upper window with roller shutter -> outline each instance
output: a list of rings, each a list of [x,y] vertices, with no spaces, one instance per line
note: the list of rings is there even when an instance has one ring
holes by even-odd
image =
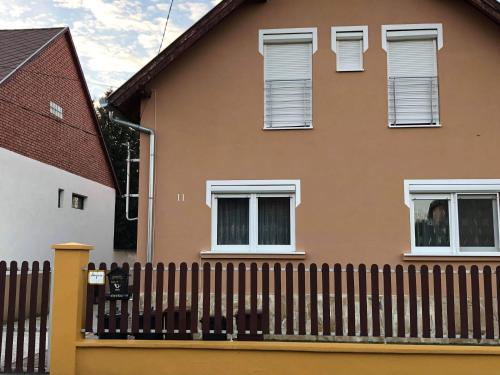
[[[437,54],[438,48],[442,43],[441,29],[437,26],[419,29],[417,25],[411,25],[415,29],[383,29],[388,60],[388,114],[390,127],[427,126],[440,126],[439,107],[438,73],[437,68]]]
[[[316,36],[316,29],[278,29],[274,30],[260,30],[260,50],[264,57],[264,129],[273,129],[312,128],[312,56],[317,47]]]
[[[344,27],[332,27],[332,49],[336,54],[336,63],[338,72],[342,72],[363,71],[363,54],[368,48],[368,26],[346,26]]]

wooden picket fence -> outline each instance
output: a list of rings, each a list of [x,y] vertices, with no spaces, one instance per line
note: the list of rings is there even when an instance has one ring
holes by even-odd
[[[387,341],[398,339],[408,342],[468,343],[497,344],[500,333],[497,314],[500,310],[500,266],[493,270],[490,266],[479,267],[427,266],[367,266],[362,264],[355,268],[351,263],[344,268],[340,264],[330,265],[280,264],[223,264],[219,262],[214,265],[193,263],[190,267],[185,263],[154,266],[148,262],[144,267],[138,262],[130,267],[126,262],[122,267],[130,276],[130,300],[107,301],[105,286],[87,285],[87,294],[84,333],[104,338],[169,339],[305,340],[320,341]],[[95,270],[95,264],[89,263],[88,270]],[[100,264],[99,269],[106,270],[106,264]],[[118,267],[114,262],[110,269]]]
[[[49,262],[44,262],[41,269],[39,263],[35,261],[30,266],[28,262],[22,262],[19,270],[17,261],[10,262],[9,267],[5,261],[0,261],[0,373],[32,373],[36,372],[43,373],[47,371],[46,359],[47,343],[47,326],[49,310],[51,269]]]

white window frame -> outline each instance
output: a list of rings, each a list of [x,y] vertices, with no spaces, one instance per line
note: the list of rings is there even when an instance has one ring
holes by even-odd
[[[381,30],[382,49],[387,52],[388,32],[392,32],[401,31],[400,38],[407,40],[409,39],[436,38],[437,50],[438,52],[443,46],[443,27],[441,23],[435,23],[431,24],[400,24],[382,25]],[[438,111],[439,117],[437,123],[429,124],[408,124],[402,125],[392,124],[390,120],[388,122],[388,127],[396,129],[411,128],[441,128],[440,107],[438,103]],[[387,76],[389,79],[389,65],[387,60]],[[392,37],[393,41],[399,37],[396,35]],[[436,53],[436,60],[438,57]],[[438,91],[438,97],[439,95],[439,89]],[[389,112],[387,117],[389,118]]]
[[[264,57],[264,44],[269,43],[282,43],[305,42],[312,42],[312,55],[314,55],[318,48],[317,28],[313,27],[308,27],[306,28],[291,28],[269,29],[263,29],[259,30],[259,42],[258,49],[260,54]],[[264,122],[263,130],[298,130],[313,129],[313,116],[311,112],[311,125],[309,126],[288,126],[274,127],[266,126],[265,120]],[[311,92],[311,104],[313,101],[313,95]],[[265,111],[265,99],[264,97],[264,113]],[[311,74],[311,83],[313,78]],[[312,104],[311,105],[311,110],[312,112]]]
[[[288,254],[296,252],[295,217],[295,209],[300,203],[300,180],[236,180],[222,181],[218,181],[207,181],[206,188],[206,203],[211,209],[211,252],[215,253],[250,254]],[[290,245],[258,245],[258,197],[290,197]],[[249,245],[217,245],[217,198],[249,198]]]
[[[51,101],[50,100],[49,105],[50,113],[56,117],[60,119],[63,119],[64,114],[63,112],[63,108],[56,103]]]
[[[411,251],[405,256],[451,256],[474,257],[480,256],[495,257],[500,257],[500,248],[499,237],[500,229],[499,225],[500,203],[500,180],[494,179],[487,179],[483,180],[404,180],[404,188],[405,204],[409,207],[410,217]],[[485,247],[467,247],[467,250],[463,250],[460,246],[458,209],[458,202],[459,196],[468,195],[472,197],[489,198],[496,197],[495,237],[495,247],[484,251]],[[414,201],[420,199],[445,199],[449,201],[449,219],[450,247],[417,247],[415,244],[415,230]]]
[[[364,54],[368,48],[368,26],[363,25],[361,26],[337,26],[331,27],[331,47],[332,51],[336,54],[336,72],[343,72],[364,71]],[[362,46],[361,61],[361,65],[360,69],[353,70],[349,70],[339,69],[339,55],[337,51],[338,40],[337,33],[343,33],[347,34],[352,32],[353,33],[362,33]]]

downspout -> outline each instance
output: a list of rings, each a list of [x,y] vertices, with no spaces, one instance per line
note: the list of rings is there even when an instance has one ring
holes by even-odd
[[[154,199],[154,172],[155,150],[155,133],[153,129],[147,128],[137,124],[116,118],[114,116],[112,111],[109,111],[109,120],[123,127],[128,127],[138,131],[149,135],[149,168],[148,191],[147,235],[147,262],[150,263],[153,259],[153,221]]]

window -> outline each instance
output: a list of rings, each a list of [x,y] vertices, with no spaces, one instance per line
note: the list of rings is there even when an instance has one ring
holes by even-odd
[[[337,66],[336,70],[339,72],[358,71],[363,71],[363,54],[368,48],[368,26],[347,26],[345,27],[332,27],[331,31],[332,45],[332,49],[336,54],[336,62]]]
[[[499,236],[499,201],[500,181],[494,180],[471,181],[465,180],[446,182],[446,180],[430,181],[416,181],[405,182],[405,187],[409,200],[412,237],[412,254],[437,255],[500,255]]]
[[[317,47],[316,29],[275,29],[273,30],[261,30],[259,37],[259,49],[264,57],[264,129],[312,128],[312,56]]]
[[[50,113],[57,117],[61,119],[63,118],[63,108],[57,104],[51,101],[50,101],[49,105],[50,111]]]
[[[73,192],[72,199],[72,208],[83,210],[85,205],[86,197],[81,195],[75,194]]]
[[[245,253],[249,252],[286,253],[295,252],[295,208],[300,197],[300,182],[296,180],[274,180],[270,181],[207,181],[207,203],[212,209],[212,252],[218,252]]]
[[[383,47],[387,50],[388,62],[388,108],[389,126],[393,127],[416,126],[439,126],[439,99],[437,61],[437,51],[442,45],[442,28],[440,24],[433,25],[387,25],[382,28]]]
[[[58,208],[61,208],[63,206],[64,190],[62,189],[58,189]]]

